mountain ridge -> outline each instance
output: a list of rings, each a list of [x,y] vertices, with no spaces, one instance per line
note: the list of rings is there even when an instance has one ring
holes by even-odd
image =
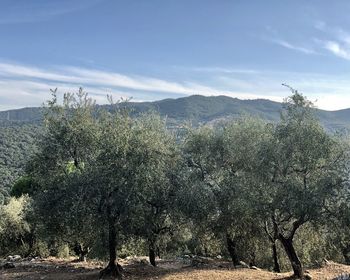
[[[237,118],[243,115],[249,115],[259,117],[272,122],[278,121],[283,104],[278,102],[262,98],[243,100],[222,95],[218,96],[212,96],[193,95],[174,99],[170,98],[156,101],[142,102],[132,102],[122,103],[121,106],[127,106],[133,109],[134,113],[140,113],[152,110],[158,112],[160,115],[165,116],[173,123],[182,122],[188,120],[198,124],[203,124],[221,119],[233,118]],[[37,123],[42,119],[42,107],[26,107],[18,109],[0,111],[0,121],[8,124],[14,122]],[[334,130],[343,129],[350,129],[350,108],[333,111],[328,111],[320,109],[315,109],[317,115],[324,126],[328,129]],[[113,105],[98,105],[98,107],[111,109]]]

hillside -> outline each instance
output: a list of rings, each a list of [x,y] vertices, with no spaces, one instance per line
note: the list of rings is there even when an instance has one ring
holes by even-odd
[[[1,122],[0,133],[0,205],[2,204],[4,199],[7,195],[9,190],[9,186],[21,175],[27,161],[35,150],[35,138],[38,134],[40,129],[38,125],[17,122],[15,123]]]
[[[175,122],[192,121],[193,124],[202,123],[214,122],[221,119],[234,118],[244,115],[250,115],[260,117],[269,121],[277,121],[280,116],[280,111],[282,107],[281,103],[263,99],[249,100],[242,100],[225,96],[213,96],[209,97],[197,95],[175,99],[167,99],[151,102],[132,102],[122,105],[133,108],[135,113],[145,112],[151,110],[158,112],[163,116],[166,116],[171,123]],[[350,109],[334,111],[317,110],[317,115],[326,128],[330,130],[346,129],[350,128]],[[41,118],[42,113],[40,108],[25,108],[0,112],[0,120],[6,120],[1,125],[16,122],[38,122]],[[103,105],[100,107],[111,109],[111,105]]]

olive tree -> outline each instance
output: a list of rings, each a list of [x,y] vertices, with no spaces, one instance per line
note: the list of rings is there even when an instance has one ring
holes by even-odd
[[[255,235],[261,235],[262,229],[256,221],[251,210],[251,206],[247,196],[254,178],[253,173],[256,165],[255,160],[259,151],[258,144],[261,139],[265,137],[265,124],[257,120],[250,118],[245,118],[228,123],[224,127],[215,130],[207,127],[201,128],[196,131],[191,132],[185,143],[184,151],[189,165],[190,173],[196,182],[197,188],[195,195],[201,194],[202,200],[197,200],[197,211],[191,212],[194,214],[200,212],[207,213],[207,216],[201,216],[207,221],[213,231],[225,238],[228,251],[232,259],[233,265],[239,265],[242,257],[238,253],[240,245],[244,244],[248,245],[248,239],[253,240]],[[252,265],[254,264],[254,252],[250,252],[249,258]]]
[[[88,214],[89,208],[87,204],[83,203],[84,195],[84,189],[81,183],[84,177],[84,170],[96,155],[96,142],[98,135],[96,120],[94,116],[94,101],[88,97],[87,93],[81,89],[76,93],[64,93],[62,105],[58,100],[56,90],[52,91],[53,97],[44,108],[44,130],[37,143],[38,149],[27,166],[28,179],[21,184],[17,184],[13,191],[21,192],[29,190],[34,199],[34,209],[37,213],[37,220],[44,225],[45,232],[54,239],[59,239],[81,250],[76,250],[81,260],[85,259],[89,245],[94,239],[94,232],[90,230],[93,225],[91,215]]]
[[[257,160],[261,165],[256,171],[259,179],[253,190],[255,194],[255,205],[260,213],[266,213],[272,236],[280,241],[289,259],[296,277],[304,278],[304,270],[293,243],[293,239],[298,229],[307,223],[318,223],[329,205],[343,187],[348,178],[346,159],[346,153],[343,143],[338,139],[327,133],[314,116],[314,110],[311,103],[302,95],[295,91],[293,95],[287,99],[284,110],[281,116],[281,120],[275,127],[271,138],[261,144],[261,151]]]
[[[96,204],[96,215],[101,223],[105,224],[108,231],[108,240],[109,262],[107,266],[101,273],[101,277],[108,275],[121,278],[120,268],[117,264],[117,247],[121,234],[135,233],[135,225],[132,221],[137,221],[140,216],[148,227],[145,233],[149,243],[151,261],[153,262],[154,248],[157,236],[167,229],[170,219],[169,215],[170,199],[174,190],[172,184],[171,169],[176,158],[176,153],[173,140],[166,130],[165,124],[160,118],[153,115],[135,117],[131,117],[127,109],[120,108],[115,113],[105,113],[99,120],[100,135],[98,142],[98,155],[87,171],[91,178],[89,185],[91,202]]]
[[[173,135],[166,130],[164,121],[154,114],[150,114],[143,117],[138,128],[138,134],[145,136],[144,149],[152,149],[154,154],[148,153],[148,157],[152,157],[152,166],[148,165],[144,165],[142,171],[139,166],[141,187],[139,191],[140,202],[139,206],[139,215],[137,215],[137,220],[136,233],[147,240],[149,248],[149,260],[152,265],[156,266],[155,258],[156,254],[160,255],[159,249],[160,245],[159,242],[167,235],[174,234],[181,219],[181,215],[176,206],[176,202],[179,196],[179,192],[182,187],[179,183],[179,174],[181,166],[181,158]]]

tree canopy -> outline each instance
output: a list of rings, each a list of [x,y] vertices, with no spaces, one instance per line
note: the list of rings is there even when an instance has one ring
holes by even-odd
[[[287,268],[288,261],[297,278],[304,278],[304,264],[309,265],[327,256],[346,262],[350,261],[350,243],[348,215],[349,211],[348,168],[349,148],[346,135],[330,134],[318,121],[312,103],[296,91],[286,100],[279,123],[271,123],[249,116],[230,121],[220,126],[183,127],[180,135],[168,129],[166,121],[154,112],[134,114],[122,103],[113,104],[114,111],[97,110],[94,102],[81,88],[78,92],[65,94],[62,103],[58,101],[56,90],[44,109],[44,125],[35,141],[29,140],[34,152],[23,156],[26,168],[5,183],[10,187],[0,209],[5,218],[0,221],[0,244],[5,248],[4,252],[22,251],[26,254],[57,254],[63,247],[71,250],[83,261],[89,256],[108,258],[108,264],[101,272],[100,277],[112,276],[121,280],[122,272],[117,258],[127,249],[148,254],[150,263],[156,267],[156,258],[163,254],[199,254],[207,256],[223,255],[230,258],[235,268],[245,262],[252,266],[259,266],[279,272]],[[336,235],[330,229],[337,229]],[[9,231],[14,232],[9,239]]]

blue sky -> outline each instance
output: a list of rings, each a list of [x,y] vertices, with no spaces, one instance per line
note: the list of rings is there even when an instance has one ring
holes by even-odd
[[[59,92],[76,91],[81,85],[100,103],[107,102],[106,95],[111,94],[117,99],[123,97],[132,97],[134,101],[146,101],[187,96],[192,94],[213,95],[226,95],[243,99],[264,98],[279,101],[290,94],[281,84],[286,83],[300,90],[321,108],[332,110],[350,107],[350,1],[342,0],[185,0],[0,0],[0,110],[30,106],[39,106],[50,97],[50,88],[58,88]]]

